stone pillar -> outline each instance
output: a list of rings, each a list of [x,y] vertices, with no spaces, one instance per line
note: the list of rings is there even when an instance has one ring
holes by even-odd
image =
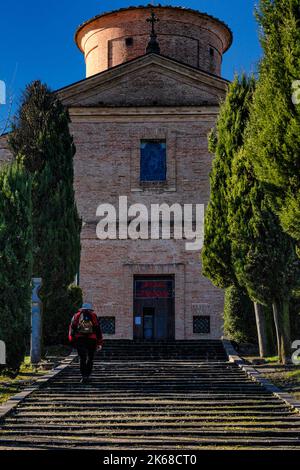
[[[31,362],[33,364],[38,364],[41,359],[41,345],[42,323],[42,303],[38,295],[42,284],[42,278],[33,278],[32,302],[31,321],[31,352],[30,350]]]

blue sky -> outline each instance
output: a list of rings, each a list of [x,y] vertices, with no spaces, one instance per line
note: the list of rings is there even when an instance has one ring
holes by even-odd
[[[122,7],[148,4],[148,2],[124,0],[117,0],[101,2],[97,0],[50,0],[46,1],[36,0],[14,0],[1,2],[0,17],[0,79],[5,81],[11,94],[15,96],[15,108],[21,91],[27,83],[35,79],[39,79],[47,83],[54,90],[84,78],[85,74],[85,69],[83,57],[74,42],[74,33],[78,25],[95,15]],[[193,8],[220,18],[228,24],[234,33],[234,40],[231,50],[225,54],[223,64],[223,78],[232,79],[235,72],[244,71],[248,72],[255,71],[261,54],[257,34],[257,26],[253,13],[254,7],[257,2],[253,0],[175,0],[171,1],[160,1],[162,5],[180,6]],[[0,121],[7,112],[8,107],[2,105],[0,111]]]

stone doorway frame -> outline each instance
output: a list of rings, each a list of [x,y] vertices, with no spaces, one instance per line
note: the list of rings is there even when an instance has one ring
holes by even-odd
[[[155,264],[147,264],[123,263],[123,276],[124,300],[124,319],[128,326],[128,338],[133,340],[133,323],[134,301],[134,276],[170,276],[174,275],[175,285],[175,303],[174,307],[175,329],[175,340],[185,339],[186,335],[185,295],[185,263]]]
[[[144,309],[148,309],[153,310],[153,336],[152,341],[162,341],[170,339],[175,339],[175,294],[176,289],[175,280],[175,275],[145,275],[140,276],[135,274],[133,277],[134,288],[133,289],[133,304],[134,308],[133,313],[133,339],[144,339]],[[161,299],[153,298],[137,298],[135,294],[135,285],[136,281],[172,281],[172,297],[167,299],[167,306],[164,302],[164,306],[167,310],[165,337],[160,339],[155,336],[157,333],[157,326],[155,313],[157,310],[157,302]],[[139,317],[141,321],[140,325],[135,327],[135,317]],[[138,309],[138,304],[142,304],[142,308]],[[140,310],[138,316],[137,314],[138,310]],[[143,304],[149,304],[146,306]]]

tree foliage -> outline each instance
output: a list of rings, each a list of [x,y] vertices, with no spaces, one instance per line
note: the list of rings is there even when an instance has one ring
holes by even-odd
[[[80,252],[80,239],[81,221],[78,215],[74,196],[73,181],[73,159],[75,152],[75,147],[69,129],[70,118],[66,110],[55,94],[51,93],[47,86],[36,80],[27,86],[16,121],[9,139],[9,142],[17,161],[21,162],[32,176],[32,214],[34,230],[33,235],[34,257],[33,271],[35,276],[43,278],[43,286],[41,293],[44,305],[44,334],[46,338],[51,333],[48,329],[51,321],[48,321],[65,302],[68,286],[72,283],[79,268]]]
[[[56,304],[56,307],[47,318],[47,327],[44,333],[45,342],[47,345],[68,344],[68,328],[73,315],[77,312],[82,305],[83,299],[81,287],[74,285],[70,285],[66,291],[65,290],[63,297],[61,292],[58,293],[58,297],[55,296],[50,298],[51,304]],[[47,312],[50,309],[46,303],[45,307]]]
[[[210,201],[206,210],[205,223],[205,235],[204,246],[202,254],[203,274],[211,280],[217,287],[226,288],[235,283],[235,276],[231,261],[231,246],[229,237],[228,214],[228,199],[230,188],[231,169],[233,157],[243,143],[243,137],[249,114],[249,102],[252,96],[255,83],[253,78],[248,79],[244,74],[240,79],[237,75],[229,88],[227,96],[221,108],[217,123],[216,130],[212,132],[209,138],[209,149],[214,155],[213,165],[210,177],[211,191]]]
[[[278,317],[277,331],[279,356],[284,361],[289,354],[290,344],[289,312],[288,308],[293,289],[297,287],[300,280],[300,261],[296,254],[294,241],[288,234],[284,233],[277,217],[270,206],[268,194],[265,188],[265,184],[256,179],[251,161],[243,149],[235,156],[232,167],[232,176],[231,195],[229,199],[228,221],[230,229],[230,234],[232,254],[232,262],[239,285],[245,288],[253,301],[267,306],[273,304],[275,313]]]
[[[294,82],[300,80],[300,0],[260,0],[257,16],[261,29],[261,42],[264,54],[260,67],[259,78],[254,98],[248,132],[247,152],[254,165],[255,173],[259,180],[266,183],[273,209],[278,213],[283,229],[300,244],[300,97],[298,81],[298,92],[295,93]],[[297,102],[291,98],[294,92]]]
[[[253,301],[268,305],[271,300],[289,297],[299,281],[300,272],[299,268],[300,264],[295,254],[295,244],[292,238],[282,231],[277,215],[273,213],[270,207],[269,200],[264,184],[258,181],[255,176],[252,163],[242,150],[237,155],[233,163],[232,188],[229,206],[229,222],[233,264],[239,284],[246,288]]]
[[[31,300],[32,254],[32,231],[31,208],[31,182],[21,165],[15,164],[2,168],[0,172],[0,300],[0,339],[6,343],[7,367],[17,371],[23,359],[29,342],[30,324]]]
[[[257,334],[255,326],[255,318],[253,305],[244,289],[236,285],[234,285],[226,289],[225,294],[224,317],[224,332],[226,337],[238,343],[255,343],[257,340]]]

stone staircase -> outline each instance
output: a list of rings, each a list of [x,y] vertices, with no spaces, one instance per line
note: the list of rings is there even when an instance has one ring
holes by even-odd
[[[284,403],[249,378],[235,365],[227,362],[221,342],[196,341],[171,344],[130,343],[123,341],[114,344],[107,342],[104,351],[97,356],[94,373],[89,385],[79,385],[80,375],[76,361],[55,378],[22,402],[0,425],[0,449],[126,449],[163,450],[232,449],[300,449],[300,414],[295,413]]]
[[[171,360],[175,359],[198,360],[226,360],[226,355],[221,341],[217,340],[203,340],[199,341],[187,340],[170,340],[149,342],[144,340],[137,340],[133,341],[127,340],[106,340],[104,349],[101,355],[103,359],[114,360],[122,360],[125,358],[130,361],[153,360]]]

